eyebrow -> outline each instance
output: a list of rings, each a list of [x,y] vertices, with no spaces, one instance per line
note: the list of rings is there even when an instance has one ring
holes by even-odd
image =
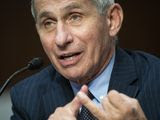
[[[40,19],[44,17],[48,17],[51,16],[51,13],[46,11],[42,12],[38,17],[39,19],[40,17]]]
[[[80,4],[74,2],[70,3],[69,5],[67,5],[63,8],[60,9],[64,11],[69,11],[73,9],[78,9],[83,8]],[[48,11],[45,11],[41,13],[40,14],[38,17],[40,19],[42,19],[44,17],[48,17],[53,16],[53,13],[52,13]]]

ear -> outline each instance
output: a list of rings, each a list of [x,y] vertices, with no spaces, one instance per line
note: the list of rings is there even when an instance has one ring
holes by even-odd
[[[106,17],[108,18],[106,18],[109,29],[109,35],[112,37],[116,36],[118,33],[121,27],[123,19],[123,11],[120,5],[116,3],[112,5],[108,8],[107,12],[107,16]]]

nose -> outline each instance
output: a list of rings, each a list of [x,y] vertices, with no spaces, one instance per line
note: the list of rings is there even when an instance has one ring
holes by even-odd
[[[66,26],[62,23],[58,23],[57,25],[56,34],[55,42],[58,47],[60,48],[64,48],[68,45],[73,42],[73,39],[69,31],[68,31]]]

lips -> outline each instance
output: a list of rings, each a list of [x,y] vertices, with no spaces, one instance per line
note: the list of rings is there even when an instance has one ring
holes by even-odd
[[[69,59],[80,54],[80,52],[76,52],[78,53],[72,53],[64,54],[59,57],[61,59]]]
[[[59,63],[64,67],[72,66],[78,63],[82,56],[82,52],[72,52],[68,53],[64,53],[60,55],[59,55],[58,59],[59,57]]]

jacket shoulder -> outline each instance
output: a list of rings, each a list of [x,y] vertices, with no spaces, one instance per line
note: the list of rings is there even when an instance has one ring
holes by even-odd
[[[148,53],[141,51],[135,51],[125,50],[127,54],[131,57],[134,62],[135,65],[139,72],[140,72],[139,70],[143,71],[144,70],[149,70],[149,71],[154,69],[156,70],[160,70],[160,58],[157,57]]]
[[[26,78],[15,85],[12,89],[17,88],[21,89],[19,88],[25,89],[33,87],[34,88],[37,86],[45,85],[47,83],[52,81],[53,79],[54,81],[54,77],[56,73],[56,70],[51,66],[53,65],[51,65],[47,66],[47,67],[43,69],[39,72],[31,76]]]
[[[39,72],[25,79],[18,83],[13,87],[12,86],[11,93],[10,91],[12,104],[13,116],[10,118],[14,120],[15,119],[17,120],[18,118],[25,119],[32,119],[36,120],[41,119],[44,113],[42,106],[42,95],[45,94],[47,88],[51,82],[54,82],[54,78],[56,75],[56,70],[50,65]],[[38,115],[36,114],[42,113],[42,115]],[[31,115],[34,113],[35,115]],[[21,118],[22,117],[24,118]]]

